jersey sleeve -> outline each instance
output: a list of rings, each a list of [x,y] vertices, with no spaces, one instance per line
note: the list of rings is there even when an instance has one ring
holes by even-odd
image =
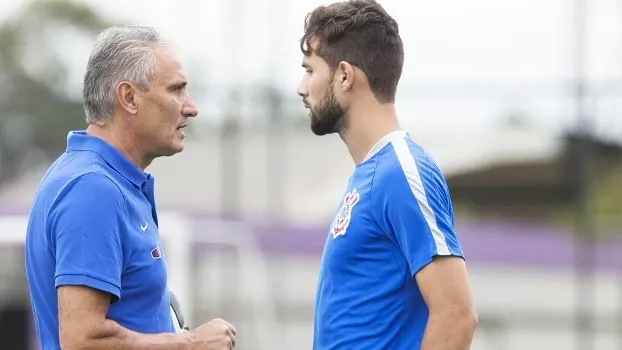
[[[121,294],[121,275],[123,267],[123,254],[121,232],[125,209],[124,198],[119,188],[108,178],[101,174],[92,173],[81,176],[73,182],[58,199],[50,216],[52,221],[51,234],[53,238],[56,261],[55,272],[55,287],[66,285],[77,285],[90,287],[111,294],[114,302],[119,301]]]
[[[425,156],[413,157],[406,147],[405,150],[396,150],[397,158],[393,164],[386,169],[380,169],[374,180],[372,194],[375,217],[381,229],[401,250],[408,262],[412,276],[428,264],[437,256],[455,256],[463,258],[463,252],[458,238],[454,229],[454,219],[451,201],[445,180],[440,171],[432,161]]]

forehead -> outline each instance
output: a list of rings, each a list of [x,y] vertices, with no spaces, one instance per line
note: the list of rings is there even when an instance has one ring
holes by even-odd
[[[313,38],[308,41],[308,50],[309,54],[303,56],[303,66],[312,66],[316,67],[321,65],[328,66],[324,59],[317,55],[317,49],[319,42],[318,38]]]
[[[157,83],[167,83],[178,80],[185,80],[186,76],[182,65],[176,53],[170,47],[160,47],[156,49],[156,57],[158,66],[156,71],[152,75],[153,81]]]

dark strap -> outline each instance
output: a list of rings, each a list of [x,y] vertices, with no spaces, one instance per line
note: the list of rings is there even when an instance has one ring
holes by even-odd
[[[181,329],[189,330],[189,328],[185,326],[185,320],[183,315],[182,312],[179,301],[177,297],[170,287],[168,289],[168,293],[170,301],[171,307],[173,310],[177,319],[176,321],[177,321]]]

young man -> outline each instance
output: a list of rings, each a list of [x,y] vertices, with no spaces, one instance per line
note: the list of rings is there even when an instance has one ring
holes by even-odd
[[[477,320],[474,309],[462,250],[454,229],[454,218],[448,187],[442,174],[432,158],[401,129],[396,116],[394,101],[404,59],[403,47],[396,21],[374,0],[350,0],[316,8],[306,18],[304,35],[301,40],[305,73],[298,91],[309,111],[311,130],[317,135],[338,133],[346,145],[356,165],[329,232],[321,263],[315,313],[313,350],[375,350],[469,350]]]
[[[158,231],[158,219],[154,197],[154,178],[143,171],[157,157],[173,155],[183,150],[184,127],[198,111],[186,88],[187,80],[181,64],[171,48],[162,42],[157,32],[147,27],[111,27],[100,34],[86,68],[83,94],[88,130],[69,133],[66,150],[46,173],[36,194],[31,209],[25,249],[26,271],[39,342],[43,350],[70,349],[163,349],[230,350],[235,342],[235,328],[221,319],[213,320],[189,332],[176,333],[167,286],[167,271]]]

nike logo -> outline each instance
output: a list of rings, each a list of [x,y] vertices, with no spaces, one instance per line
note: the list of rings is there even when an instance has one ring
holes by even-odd
[[[145,226],[141,225],[140,227],[143,232],[146,231],[147,227],[148,227],[148,223],[146,221],[144,225]]]

